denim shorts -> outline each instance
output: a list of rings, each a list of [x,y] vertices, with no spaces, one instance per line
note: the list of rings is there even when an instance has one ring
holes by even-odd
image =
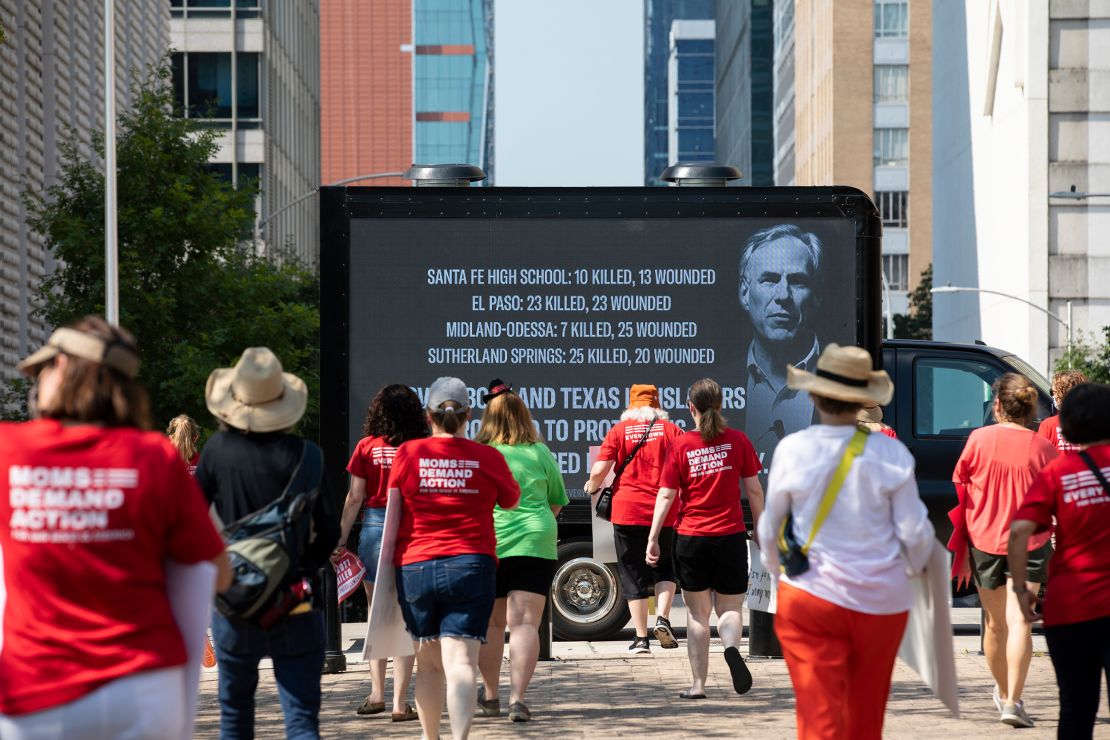
[[[381,549],[386,509],[382,508],[364,508],[363,513],[363,522],[359,537],[358,550],[358,556],[367,570],[363,580],[368,583],[374,583]]]
[[[487,555],[468,554],[423,561],[397,567],[397,590],[403,618],[409,633],[414,639],[422,642],[446,637],[469,638],[485,643],[488,624],[494,604],[496,569],[494,558]]]

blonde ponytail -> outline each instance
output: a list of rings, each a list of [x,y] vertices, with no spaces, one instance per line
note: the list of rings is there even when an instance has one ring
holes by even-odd
[[[178,416],[171,420],[166,432],[175,448],[184,461],[189,462],[198,452],[196,444],[199,439],[199,428],[195,421],[185,414]]]

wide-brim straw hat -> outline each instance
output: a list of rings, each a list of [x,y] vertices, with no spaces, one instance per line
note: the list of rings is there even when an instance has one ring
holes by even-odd
[[[205,395],[207,407],[212,414],[227,425],[243,431],[262,433],[285,430],[295,425],[305,413],[308,395],[306,384],[296,375],[284,372],[280,361],[272,351],[264,347],[253,347],[245,350],[234,368],[218,368],[209,375]]]
[[[811,373],[795,367],[788,367],[787,386],[793,389],[807,391],[813,394],[836,400],[858,403],[868,406],[874,404],[887,405],[893,396],[893,384],[886,372],[882,370],[872,370],[872,357],[867,351],[859,347],[841,346],[831,342],[818,358],[815,372]]]
[[[884,418],[882,408],[876,404],[871,406],[865,406],[861,408],[857,415],[857,421],[868,423],[881,423]]]

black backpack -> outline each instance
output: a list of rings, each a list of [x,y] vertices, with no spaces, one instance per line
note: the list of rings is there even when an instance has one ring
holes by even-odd
[[[300,564],[312,534],[311,512],[320,490],[323,468],[322,451],[315,445],[305,440],[301,458],[285,490],[278,499],[226,526],[222,532],[233,575],[232,584],[228,590],[216,596],[215,603],[218,610],[228,618],[255,623],[277,600],[282,599],[300,573]]]

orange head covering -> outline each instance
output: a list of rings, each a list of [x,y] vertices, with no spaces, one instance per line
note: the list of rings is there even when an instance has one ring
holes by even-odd
[[[633,384],[630,389],[628,408],[636,408],[646,406],[655,408],[659,407],[658,389],[654,385],[644,384]]]

